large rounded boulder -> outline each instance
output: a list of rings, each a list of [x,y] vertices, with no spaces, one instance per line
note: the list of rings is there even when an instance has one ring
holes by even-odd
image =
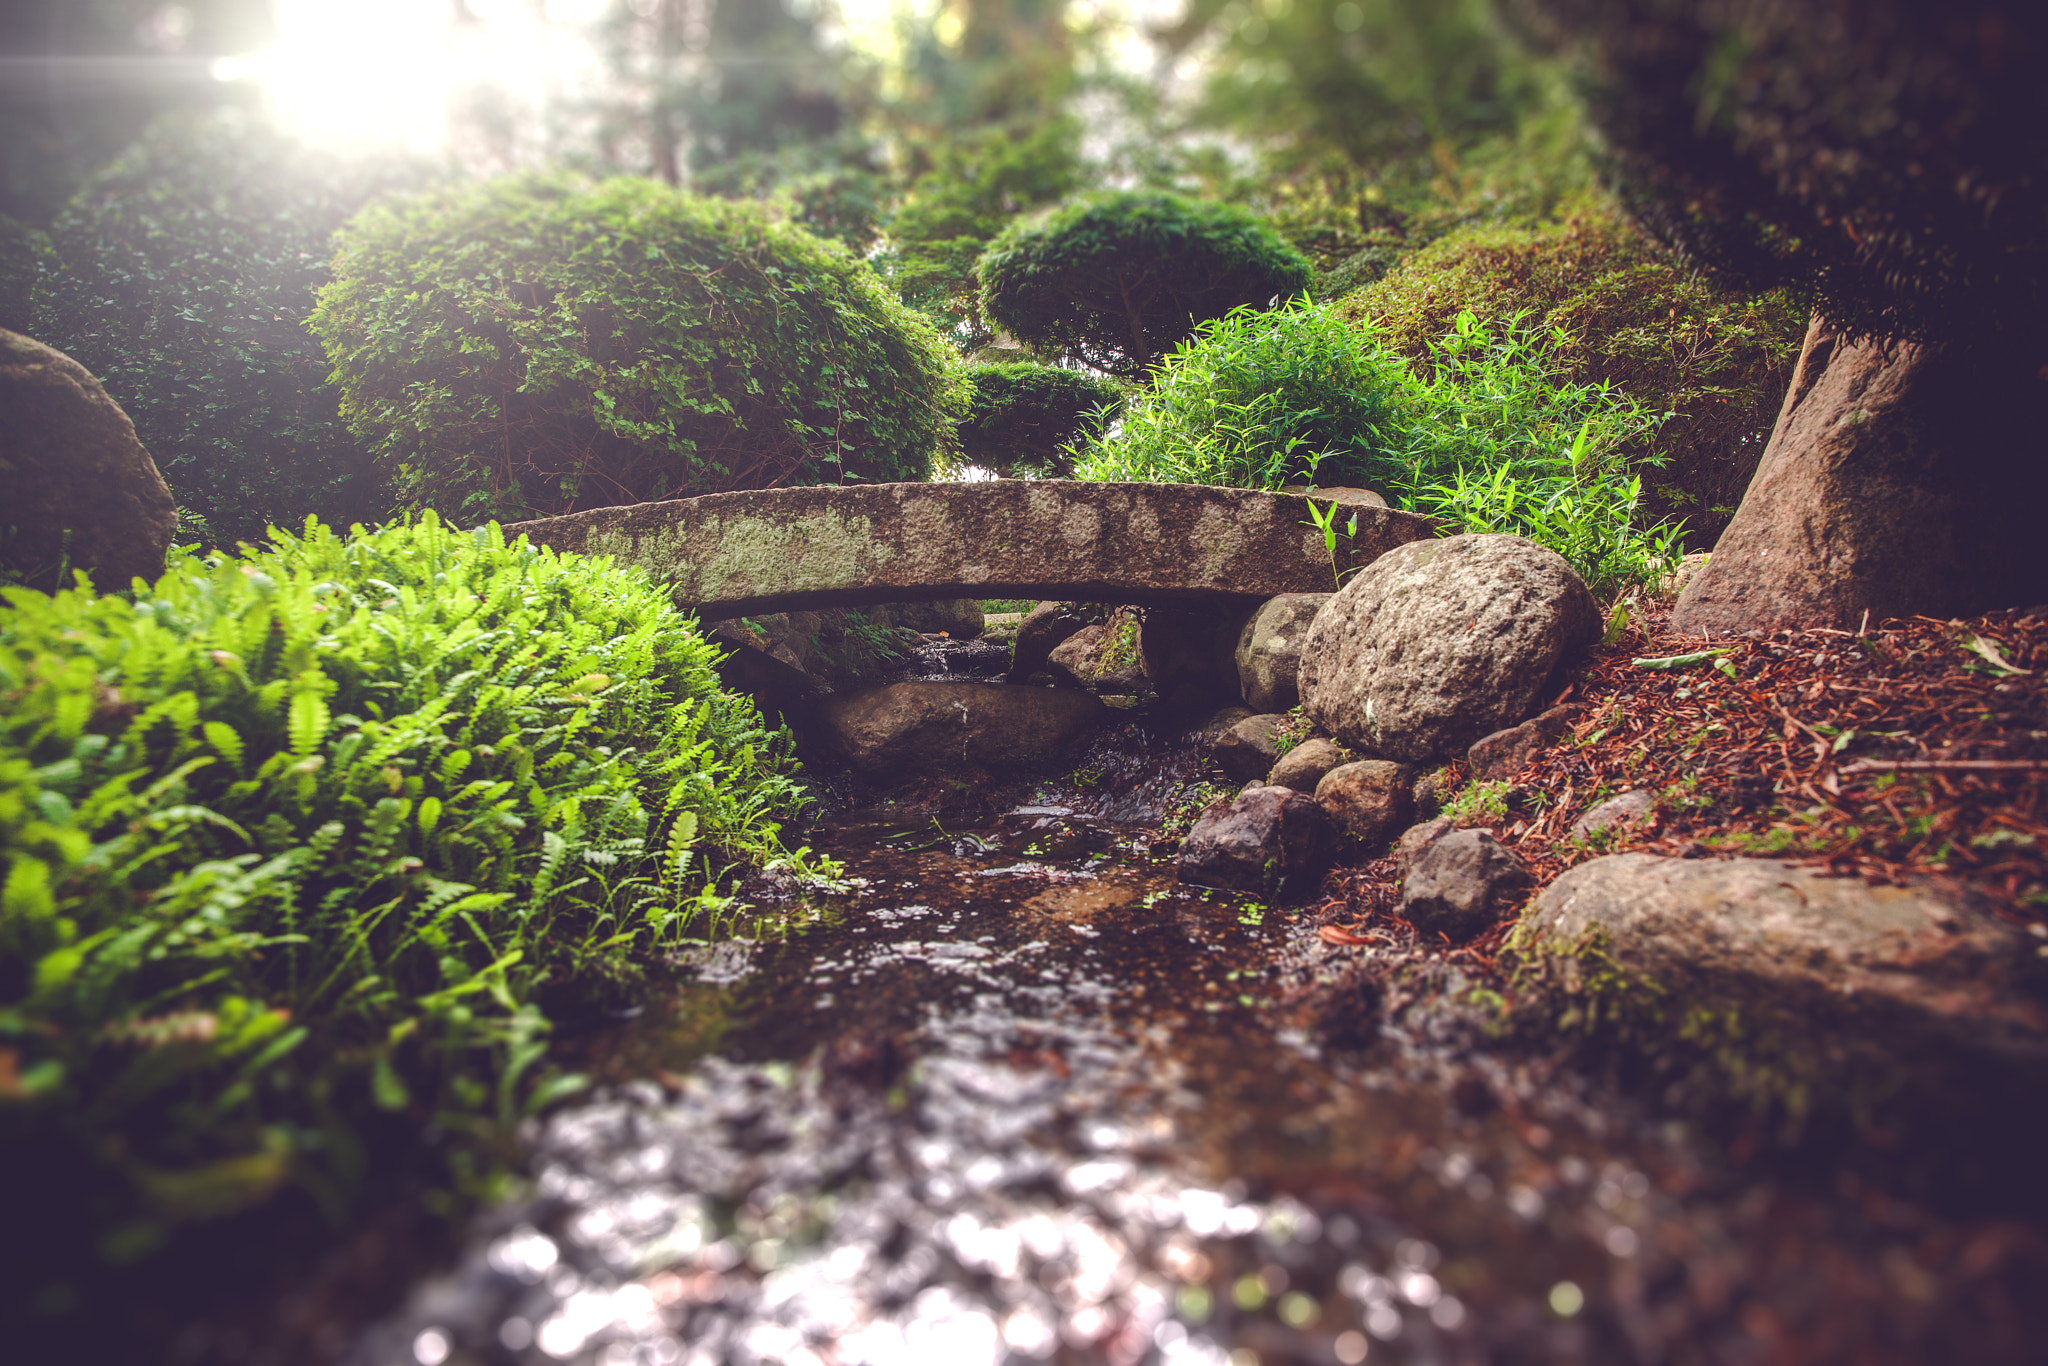
[[[1304,710],[1317,724],[1354,749],[1406,762],[1428,762],[1460,754],[1479,738],[1521,722],[1539,709],[1561,665],[1599,637],[1600,613],[1586,584],[1561,556],[1528,540],[1513,535],[1461,535],[1397,546],[1366,567],[1317,612],[1303,647],[1298,680]]]
[[[90,372],[63,353],[20,334],[0,330],[0,503],[6,508],[0,522],[13,530],[0,555],[6,567],[36,587],[54,589],[69,583],[69,569],[86,569],[101,589],[125,589],[133,578],[154,579],[161,574],[178,519],[172,496],[129,419]]]

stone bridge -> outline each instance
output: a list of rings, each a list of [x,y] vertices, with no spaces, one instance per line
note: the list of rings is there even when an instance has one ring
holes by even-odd
[[[507,526],[552,549],[610,556],[672,586],[677,603],[709,619],[827,607],[945,598],[1020,598],[1158,604],[1229,598],[1251,601],[1285,593],[1329,591],[1335,586],[1331,558],[1305,497],[1190,485],[1000,480],[984,482],[794,487],[598,509]],[[1400,544],[1434,535],[1428,518],[1384,508],[1345,506],[1340,520],[1357,513],[1356,535],[1338,537],[1337,570],[1362,566]]]

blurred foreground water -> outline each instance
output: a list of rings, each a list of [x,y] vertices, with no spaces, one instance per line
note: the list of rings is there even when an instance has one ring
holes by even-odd
[[[1195,773],[1185,740],[1132,725],[1071,785],[968,827],[890,811],[846,811],[811,835],[846,863],[850,887],[816,901],[816,923],[779,941],[729,943],[699,954],[672,998],[591,1050],[605,1087],[535,1128],[531,1198],[481,1219],[460,1262],[363,1335],[352,1356],[364,1366],[458,1363],[1115,1363],[1436,1363],[2030,1360],[2046,1320],[2039,1235],[2019,1222],[1942,1216],[1849,1172],[1792,1175],[1737,1165],[1683,1125],[1650,1119],[1548,1061],[1497,1044],[1481,984],[1404,944],[1327,945],[1311,914],[1178,887],[1153,831]]]

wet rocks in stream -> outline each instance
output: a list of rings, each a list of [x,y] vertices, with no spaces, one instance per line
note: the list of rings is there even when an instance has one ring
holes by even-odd
[[[1334,857],[1337,839],[1328,819],[1312,797],[1281,787],[1255,786],[1202,812],[1181,844],[1178,877],[1184,883],[1244,892],[1270,898],[1297,896],[1312,889]]]
[[[1101,612],[1081,604],[1048,601],[1037,603],[1024,617],[1018,627],[1012,647],[1012,677],[1023,678],[1044,669],[1053,650],[1078,631],[1101,620]]]
[[[1232,781],[1240,783],[1263,780],[1281,756],[1283,750],[1282,733],[1285,717],[1275,714],[1244,715],[1215,731],[1210,742],[1210,758]]]

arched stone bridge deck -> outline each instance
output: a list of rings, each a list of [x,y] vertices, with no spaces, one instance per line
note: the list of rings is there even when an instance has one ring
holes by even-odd
[[[1001,480],[984,482],[798,487],[605,508],[511,525],[505,530],[557,550],[609,555],[671,585],[678,603],[709,619],[825,607],[940,598],[1027,598],[1160,604],[1227,597],[1252,601],[1283,593],[1329,591],[1334,585],[1330,557],[1305,497],[1188,485]],[[1338,538],[1338,569],[1362,566],[1398,545],[1434,534],[1426,517],[1387,509],[1344,506],[1342,519],[1358,512],[1357,535]]]

